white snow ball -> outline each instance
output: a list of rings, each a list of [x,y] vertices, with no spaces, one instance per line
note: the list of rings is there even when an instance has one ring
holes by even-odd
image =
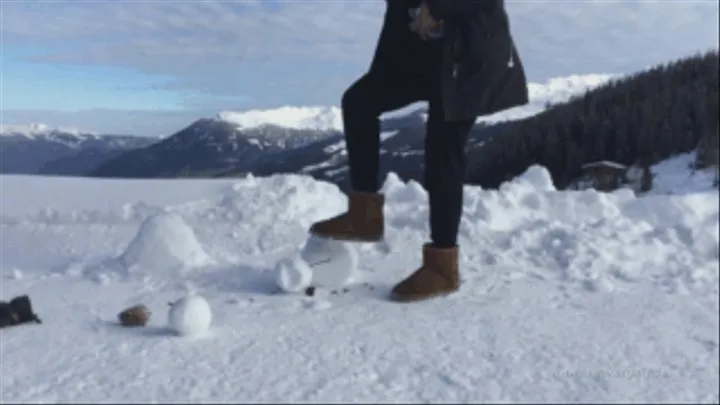
[[[171,330],[180,335],[194,335],[205,331],[210,327],[212,320],[212,313],[209,303],[202,296],[196,295],[188,295],[171,303],[168,315],[168,325]]]
[[[291,256],[277,262],[274,270],[277,284],[284,292],[299,292],[304,290],[311,285],[312,279],[312,270],[304,260],[299,256]]]
[[[311,236],[307,241],[302,253],[302,257],[308,264],[312,270],[312,285],[316,287],[337,288],[346,285],[355,273],[359,263],[358,253],[350,243]]]

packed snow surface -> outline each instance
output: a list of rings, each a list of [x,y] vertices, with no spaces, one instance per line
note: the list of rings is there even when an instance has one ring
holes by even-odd
[[[590,191],[556,191],[545,169],[534,167],[496,191],[467,186],[460,236],[462,291],[447,297],[413,304],[398,304],[385,300],[392,286],[420,265],[421,246],[427,239],[427,195],[417,183],[404,183],[392,174],[385,181],[387,227],[385,242],[356,245],[360,262],[346,293],[275,294],[274,264],[303,248],[311,222],[341,212],[347,200],[335,186],[295,174],[260,178],[204,180],[119,180],[0,176],[1,300],[28,293],[42,322],[0,330],[2,363],[1,402],[372,402],[705,402],[718,402],[718,190],[685,190],[678,194],[636,197],[629,189],[607,194]],[[123,307],[143,303],[155,314],[167,312],[167,304],[190,291],[205,298],[212,309],[211,333],[198,340],[168,336],[165,317],[152,317],[145,328],[121,328],[114,316]],[[134,277],[110,277],[111,272],[128,272],[116,262],[145,231],[156,234],[145,239],[158,250],[134,255]],[[164,231],[167,245],[156,244]],[[161,267],[185,269],[156,272]]]

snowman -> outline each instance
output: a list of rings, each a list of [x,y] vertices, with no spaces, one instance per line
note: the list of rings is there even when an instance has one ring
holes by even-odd
[[[344,286],[350,281],[358,266],[358,254],[351,244],[340,241],[318,237],[310,235],[300,253],[281,260],[275,265],[275,273],[277,285],[282,291],[296,293],[311,287],[334,289]]]

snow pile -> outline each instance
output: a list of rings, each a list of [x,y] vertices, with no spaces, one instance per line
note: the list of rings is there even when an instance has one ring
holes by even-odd
[[[177,212],[167,211],[149,217],[141,224],[137,233],[125,250],[118,258],[118,262],[122,264],[129,274],[139,270],[147,274],[160,273],[170,271],[181,271],[208,265],[213,263],[213,259],[207,254],[198,240],[193,230]]]
[[[216,207],[207,207],[212,211],[216,211],[212,216],[235,221],[259,225],[265,228],[270,223],[277,227],[298,225],[306,229],[314,222],[330,214],[338,213],[346,208],[347,202],[345,196],[340,193],[336,186],[328,183],[316,181],[309,176],[289,175],[274,175],[266,178],[256,178],[251,176],[244,180],[233,185],[231,190],[221,197]]]
[[[461,246],[469,261],[494,265],[508,263],[525,263],[523,273],[546,279],[555,279],[587,289],[612,289],[615,284],[628,280],[654,280],[657,284],[674,291],[700,289],[718,291],[718,193],[714,191],[673,196],[636,197],[630,190],[620,190],[614,193],[601,193],[594,190],[576,191],[556,191],[546,169],[535,166],[511,182],[504,184],[499,191],[467,187],[461,231]],[[388,239],[391,245],[402,245],[409,239],[420,242],[427,231],[427,195],[418,185],[401,183],[395,176],[389,178],[384,187],[388,199],[387,218],[389,225]]]
[[[218,113],[218,119],[235,125],[242,129],[255,128],[270,125],[284,128],[301,130],[338,131],[342,130],[342,117],[340,109],[336,107],[324,107],[312,106],[302,107],[284,106],[276,109],[258,110],[251,110],[242,112],[224,111]]]

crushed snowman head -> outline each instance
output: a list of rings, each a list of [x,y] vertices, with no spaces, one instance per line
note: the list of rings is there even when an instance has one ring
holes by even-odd
[[[182,336],[193,335],[204,332],[210,327],[212,320],[212,314],[210,306],[206,300],[202,297],[197,295],[188,295],[173,302],[169,303],[168,321],[168,325],[171,330],[177,334]]]
[[[277,262],[274,270],[277,285],[283,292],[296,293],[302,291],[310,287],[313,275],[312,270],[306,262],[299,255],[293,255]]]

